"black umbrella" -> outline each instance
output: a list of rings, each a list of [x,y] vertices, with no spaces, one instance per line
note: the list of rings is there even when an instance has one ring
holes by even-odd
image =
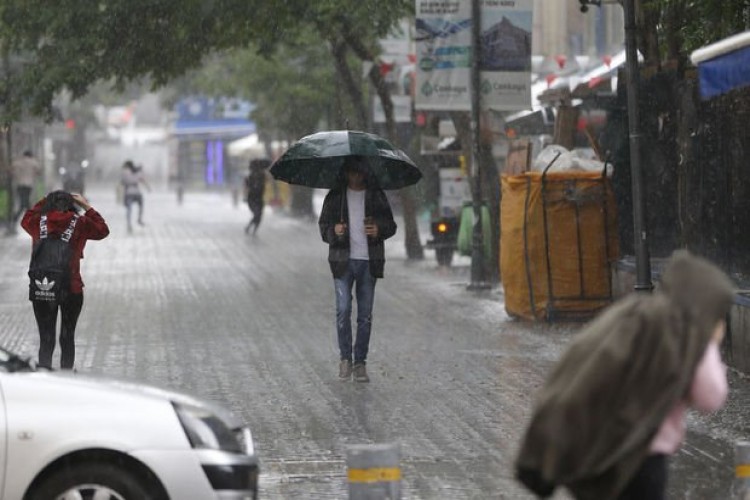
[[[420,170],[404,152],[394,147],[386,140],[374,134],[349,130],[319,132],[303,137],[292,145],[271,167],[270,171],[274,178],[288,183],[317,188],[333,188],[340,184],[343,178],[341,170],[348,157],[359,157],[367,164],[371,178],[375,179],[380,188],[388,190],[401,188],[417,183],[422,177]]]

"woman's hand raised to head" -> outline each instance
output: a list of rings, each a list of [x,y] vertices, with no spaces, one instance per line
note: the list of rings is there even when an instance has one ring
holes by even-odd
[[[75,203],[85,210],[87,210],[91,208],[91,206],[84,196],[78,193],[71,193],[71,195]]]

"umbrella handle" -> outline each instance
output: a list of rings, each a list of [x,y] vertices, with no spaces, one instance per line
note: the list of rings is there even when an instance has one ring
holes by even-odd
[[[344,225],[344,206],[346,194],[346,190],[342,190],[341,196],[340,211],[340,223]]]

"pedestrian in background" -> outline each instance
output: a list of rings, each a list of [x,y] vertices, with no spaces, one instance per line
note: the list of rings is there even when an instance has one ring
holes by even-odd
[[[270,160],[264,159],[252,159],[249,164],[249,172],[244,181],[244,193],[246,201],[251,212],[251,219],[245,229],[245,233],[249,233],[251,229],[254,236],[257,233],[262,217],[265,204],[264,199],[266,183],[266,170],[271,164]]]
[[[364,158],[352,156],[347,158],[343,168],[343,178],[340,186],[330,190],[325,199],[319,220],[319,228],[323,241],[329,244],[329,264],[333,275],[336,301],[336,325],[340,355],[339,377],[344,380],[350,379],[353,372],[355,381],[369,382],[366,366],[370,338],[375,285],[378,278],[382,278],[385,264],[384,241],[394,235],[397,229],[388,200],[384,192],[370,181],[369,171]],[[352,350],[352,290],[356,283],[357,319],[356,340]]]
[[[564,486],[579,500],[660,500],[665,498],[669,457],[679,449],[685,434],[685,412],[689,408],[711,413],[724,404],[728,391],[725,367],[721,360],[719,346],[725,331],[725,320],[733,301],[734,287],[727,275],[706,260],[680,250],[673,255],[664,272],[659,288],[651,295],[633,294],[606,310],[577,336],[550,375],[540,393],[516,462],[517,478],[540,497],[550,497],[557,486]]]
[[[31,207],[30,199],[35,183],[42,173],[41,167],[39,163],[34,157],[30,149],[23,152],[22,156],[13,161],[12,166],[13,178],[18,206],[13,218],[13,225],[17,222],[21,215]]]
[[[55,191],[50,193],[24,214],[21,224],[24,229],[32,238],[32,249],[38,244],[41,237],[54,238],[61,238],[63,234],[73,228],[68,243],[71,249],[68,286],[59,301],[41,302],[33,301],[33,309],[40,335],[39,366],[51,368],[56,339],[58,309],[61,314],[61,326],[59,338],[61,353],[61,369],[73,369],[75,358],[75,330],[83,304],[83,291],[84,285],[80,271],[80,261],[83,257],[84,248],[88,240],[102,240],[109,234],[109,229],[105,221],[83,196],[62,191]],[[78,217],[72,225],[70,220]]]
[[[132,204],[138,204],[138,216],[137,220],[139,225],[145,225],[143,218],[144,205],[143,196],[140,186],[142,184],[150,191],[150,187],[145,179],[141,167],[136,166],[132,161],[128,160],[123,164],[123,171],[121,181],[123,188],[123,194],[124,204],[126,208],[126,216],[128,232],[132,234],[132,224],[131,220]]]

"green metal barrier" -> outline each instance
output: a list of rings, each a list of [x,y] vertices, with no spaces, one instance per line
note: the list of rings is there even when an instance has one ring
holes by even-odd
[[[6,221],[8,212],[8,202],[7,189],[0,189],[0,221]]]

